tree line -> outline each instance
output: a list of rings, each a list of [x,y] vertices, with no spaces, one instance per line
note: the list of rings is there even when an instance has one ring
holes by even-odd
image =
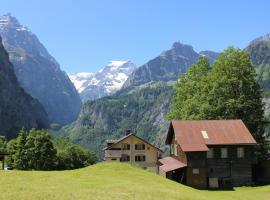
[[[95,163],[97,159],[95,155],[87,150],[77,145],[73,144],[66,138],[53,138],[44,130],[37,130],[33,129],[29,131],[22,129],[18,134],[17,138],[11,140],[7,142],[2,136],[0,139],[0,150],[10,153],[6,160],[7,165],[16,169],[25,170],[60,170],[75,169],[84,167]]]

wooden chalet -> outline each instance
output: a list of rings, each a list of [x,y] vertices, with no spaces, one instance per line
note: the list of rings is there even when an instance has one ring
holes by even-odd
[[[251,153],[256,142],[255,140],[247,128],[241,120],[210,120],[186,121],[174,120],[170,123],[165,144],[170,145],[170,156],[159,160],[159,173],[164,176],[192,187],[201,189],[212,188],[229,188],[235,186],[249,185],[252,184],[252,158]]]

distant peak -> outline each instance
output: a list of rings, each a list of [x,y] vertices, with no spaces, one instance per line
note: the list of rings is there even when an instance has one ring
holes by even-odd
[[[7,13],[7,14],[0,16],[0,28],[4,28],[6,27],[10,28],[14,28],[19,31],[25,30],[29,30],[28,29],[26,26],[19,24],[21,23],[17,20],[18,19],[14,17],[10,14],[12,13]]]
[[[7,13],[7,14],[0,16],[0,20],[4,22],[13,23],[19,24],[18,20],[14,17],[10,14],[12,13]]]
[[[12,14],[9,12],[3,15],[4,16],[10,16],[11,18]]]
[[[128,62],[129,61],[125,61],[113,60],[115,61],[110,61],[107,66],[119,67]]]
[[[181,48],[185,46],[188,46],[180,42],[174,42],[172,46],[172,48]]]
[[[270,33],[269,33],[265,35],[257,38],[249,43],[249,45],[250,45],[257,42],[262,41],[270,43]]]

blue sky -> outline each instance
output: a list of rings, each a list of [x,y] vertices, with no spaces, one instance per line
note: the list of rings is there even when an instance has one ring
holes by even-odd
[[[110,60],[132,60],[138,67],[158,55],[163,51],[170,48],[173,42],[178,41],[192,45],[196,51],[207,50],[221,51],[231,45],[243,48],[254,38],[270,33],[270,1],[266,0],[206,0],[202,1],[196,0],[97,0],[29,0],[25,1],[19,0],[0,0],[0,15],[10,12],[22,23],[29,27],[38,37],[48,50],[57,60],[60,64],[62,69],[68,72],[78,72],[83,71],[96,72]]]

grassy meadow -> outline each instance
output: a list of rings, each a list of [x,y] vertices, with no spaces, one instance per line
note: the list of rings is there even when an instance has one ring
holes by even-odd
[[[0,199],[7,200],[85,200],[89,199],[94,200],[114,200],[118,199],[125,200],[153,200],[207,200],[229,200],[233,199],[250,200],[270,200],[270,186],[252,187],[247,187],[235,188],[235,191],[205,191],[193,189],[174,182],[148,171],[137,168],[128,164],[118,163],[101,163],[83,169],[66,171],[0,171]]]

